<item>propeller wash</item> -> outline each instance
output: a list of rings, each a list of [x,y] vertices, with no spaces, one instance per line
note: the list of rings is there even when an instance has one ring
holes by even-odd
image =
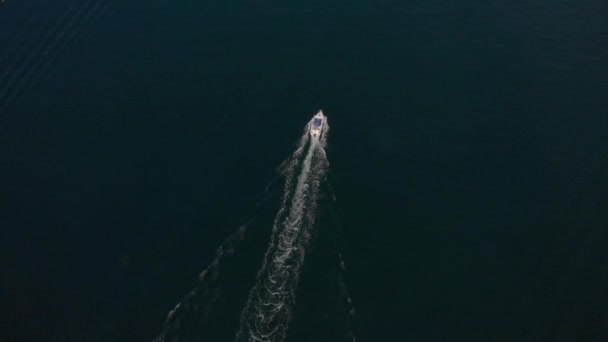
[[[284,165],[285,186],[280,208],[275,218],[270,243],[264,257],[261,269],[257,272],[257,277],[241,315],[240,326],[236,336],[236,341],[265,341],[269,342],[284,341],[295,302],[295,294],[308,242],[310,238],[310,230],[315,223],[320,184],[324,177],[329,166],[324,149],[326,145],[329,128],[327,120],[322,111],[319,111],[307,125],[295,151]]]

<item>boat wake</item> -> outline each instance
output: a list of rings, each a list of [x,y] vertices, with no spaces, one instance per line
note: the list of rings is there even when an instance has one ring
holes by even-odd
[[[275,218],[271,240],[264,257],[263,264],[257,275],[256,282],[250,293],[241,315],[240,326],[235,341],[281,341],[285,339],[295,301],[295,293],[308,242],[310,238],[310,230],[315,223],[320,183],[323,179],[329,166],[324,150],[327,140],[329,126],[325,123],[321,134],[311,138],[310,130],[311,122],[307,126],[295,152],[288,161],[284,170],[285,184],[281,206]]]
[[[162,330],[153,342],[170,342],[208,340],[265,341],[272,342],[285,341],[289,329],[299,337],[302,324],[306,328],[309,320],[294,320],[290,327],[296,301],[296,291],[299,286],[306,288],[306,283],[299,284],[304,258],[313,236],[317,236],[318,232],[312,229],[319,218],[320,186],[326,176],[329,166],[325,151],[329,129],[324,115],[320,110],[306,126],[293,154],[282,163],[278,170],[285,180],[278,212],[266,211],[264,204],[273,192],[275,181],[281,178],[279,174],[269,182],[261,199],[255,207],[248,221],[221,244],[210,264],[199,276],[199,284],[169,313]],[[316,314],[322,320],[313,334],[325,336],[338,330],[342,332],[335,341],[354,341],[352,322],[354,311],[342,274],[345,270],[339,244],[333,247],[340,258],[336,260],[340,270],[329,273],[324,279],[331,279],[336,286],[329,285],[330,296],[335,299],[325,313]],[[326,265],[328,260],[309,252],[309,261],[314,269],[315,261]],[[317,294],[303,292],[300,295],[313,301],[317,300]],[[240,320],[233,320],[235,310],[241,310]],[[302,301],[303,307],[308,313],[318,308],[306,308],[306,301]],[[329,209],[338,225],[337,217],[330,204]],[[261,268],[258,262],[257,252],[262,259]],[[265,247],[268,237],[265,232],[270,234],[270,243]],[[248,282],[244,279],[252,279],[253,287]],[[261,222],[273,222],[271,226]],[[322,118],[321,124],[314,119]],[[337,230],[337,239],[342,234]],[[331,236],[330,229],[325,236]]]
[[[249,223],[240,226],[237,231],[228,237],[216,251],[216,254],[209,266],[199,274],[199,285],[192,289],[188,295],[169,312],[162,331],[154,340],[154,342],[181,341],[190,339],[188,335],[193,329],[186,327],[188,324],[192,325],[193,317],[196,317],[196,326],[201,327],[205,326],[206,322],[220,295],[221,286],[217,283],[221,263],[225,258],[229,257],[233,254],[236,247],[242,240],[247,230]]]

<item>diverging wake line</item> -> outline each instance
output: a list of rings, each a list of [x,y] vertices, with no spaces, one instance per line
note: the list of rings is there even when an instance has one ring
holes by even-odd
[[[329,164],[326,158],[325,149],[329,128],[322,111],[319,111],[307,125],[295,151],[285,164],[285,186],[280,209],[275,218],[270,243],[264,257],[262,267],[258,272],[255,284],[250,293],[241,315],[240,326],[236,336],[236,341],[284,341],[295,302],[295,294],[307,244],[310,238],[310,230],[315,223],[320,184],[325,176]]]

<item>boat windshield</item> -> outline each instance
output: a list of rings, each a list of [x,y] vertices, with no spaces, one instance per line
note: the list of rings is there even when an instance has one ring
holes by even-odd
[[[313,121],[313,126],[317,127],[320,126],[321,126],[322,122],[322,119],[320,118],[315,118]]]

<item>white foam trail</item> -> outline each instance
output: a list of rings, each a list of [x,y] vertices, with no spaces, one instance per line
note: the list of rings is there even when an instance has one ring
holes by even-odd
[[[188,340],[190,337],[182,335],[182,330],[186,330],[186,335],[191,328],[184,326],[190,324],[190,326],[195,318],[198,326],[204,326],[217,303],[221,295],[221,289],[217,282],[219,276],[222,271],[222,264],[226,259],[234,254],[236,249],[247,233],[249,227],[255,220],[255,214],[259,208],[266,200],[271,186],[278,178],[278,176],[270,180],[267,184],[260,200],[251,211],[245,224],[241,225],[236,231],[226,238],[216,250],[215,257],[207,267],[198,276],[199,284],[190,291],[181,302],[176,305],[168,314],[161,332],[153,342],[158,342],[179,341],[183,339]]]
[[[201,312],[200,319],[200,325],[205,322],[212,308],[220,295],[220,289],[213,289],[209,295],[209,287],[201,285],[208,283],[212,283],[217,279],[220,269],[221,262],[224,257],[232,255],[238,243],[242,240],[251,221],[249,221],[232,234],[217,248],[215,257],[207,268],[199,274],[199,282],[200,286],[195,287],[188,295],[169,312],[162,331],[153,342],[164,342],[169,340],[173,340],[169,336],[180,330],[182,320],[187,319],[192,315],[192,312]],[[201,297],[206,299],[204,303],[199,303]],[[202,309],[199,305],[203,305]]]
[[[281,207],[275,218],[270,244],[265,254],[262,266],[257,275],[256,283],[252,289],[241,316],[241,324],[236,336],[236,341],[284,341],[295,302],[295,291],[297,287],[311,228],[315,222],[319,185],[326,172],[328,165],[323,147],[326,146],[328,126],[326,122],[321,139],[309,139],[309,122],[294,154],[284,165],[286,180]],[[301,165],[299,175],[295,178],[295,170],[309,140],[308,150]],[[295,191],[292,187],[296,182]]]

